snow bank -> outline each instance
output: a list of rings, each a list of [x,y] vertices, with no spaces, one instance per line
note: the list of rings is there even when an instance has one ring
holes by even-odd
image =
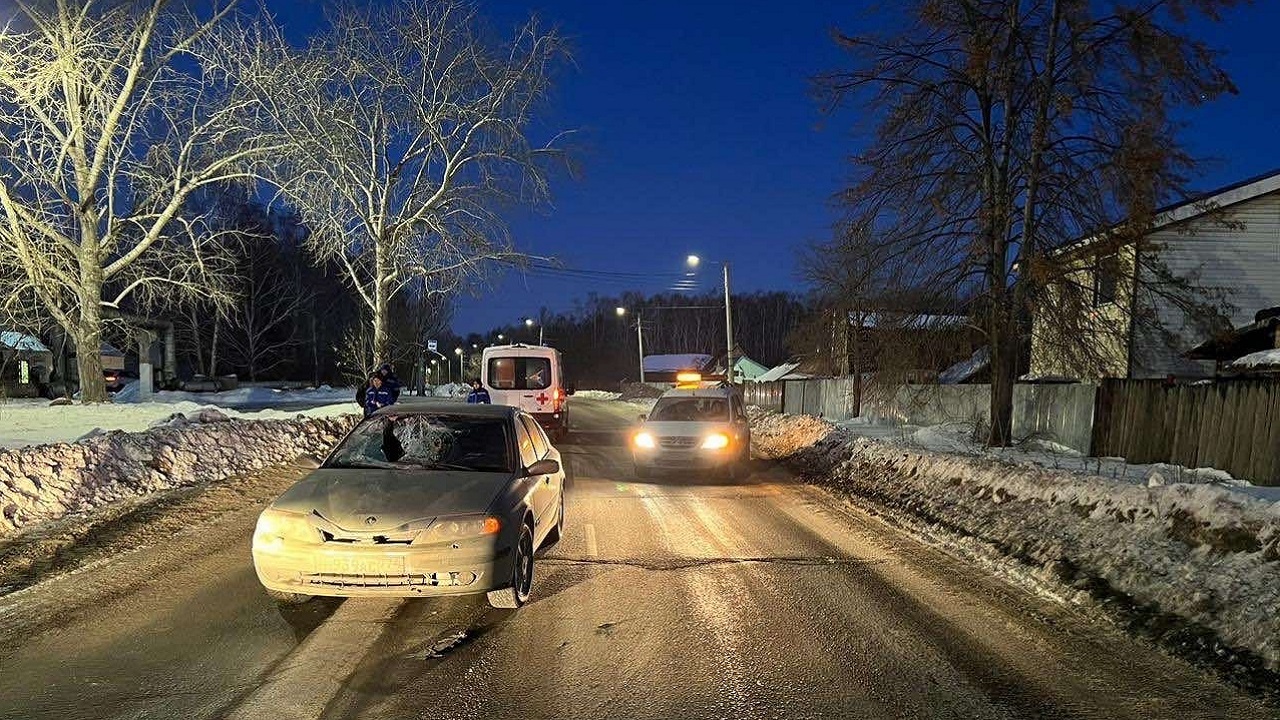
[[[246,387],[228,391],[203,393],[180,391],[156,391],[148,402],[172,404],[186,402],[224,407],[250,406],[269,407],[273,405],[310,403],[318,405],[354,401],[355,388],[332,388],[326,384],[316,388],[297,390],[283,390],[265,387]],[[141,402],[139,382],[134,380],[112,396],[112,401],[117,404]]]
[[[752,407],[756,455],[785,459],[820,481],[890,512],[922,520],[947,533],[981,540],[1006,555],[1040,568],[1043,576],[1069,587],[1081,597],[1122,595],[1153,611],[1173,615],[1212,631],[1228,646],[1211,648],[1217,655],[1235,655],[1230,647],[1247,649],[1273,670],[1280,669],[1280,513],[1280,502],[1255,498],[1238,488],[1200,482],[1139,484],[1129,479],[1085,474],[1002,459],[923,450],[854,436],[850,431],[815,418],[769,414]]]
[[[344,397],[345,402],[319,406],[295,412],[268,409],[253,411],[207,405],[188,401],[168,402],[80,404],[52,406],[45,400],[11,400],[0,404],[0,448],[16,448],[47,443],[71,442],[115,430],[134,432],[146,430],[154,424],[177,413],[191,418],[206,410],[217,410],[230,418],[250,420],[274,420],[293,419],[300,414],[310,417],[329,417],[351,413],[357,409],[350,397]]]
[[[575,393],[574,397],[595,400],[600,400],[611,401],[621,399],[621,393],[598,390],[580,390]]]
[[[179,486],[216,481],[291,460],[303,454],[325,454],[359,418],[355,415],[327,418],[297,418],[289,420],[255,421],[234,420],[219,411],[205,408],[192,415],[174,413],[148,432],[130,433],[116,431],[97,435],[81,442],[44,445],[14,450],[0,450],[0,538],[29,525],[129,498]]]
[[[431,388],[431,395],[435,397],[465,397],[471,392],[471,386],[460,383],[451,383]]]
[[[1237,359],[1229,365],[1233,368],[1258,368],[1271,366],[1280,367],[1280,349],[1270,349],[1249,354]]]

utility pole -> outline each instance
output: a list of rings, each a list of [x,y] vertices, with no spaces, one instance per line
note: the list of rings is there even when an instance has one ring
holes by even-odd
[[[732,385],[734,381],[734,371],[733,350],[734,344],[732,323],[730,285],[729,262],[722,262],[725,299],[725,313],[727,346],[726,351],[726,371],[727,381]]]
[[[637,311],[636,325],[639,360],[639,377],[642,385],[645,381],[643,342],[642,329],[642,315],[640,311]]]

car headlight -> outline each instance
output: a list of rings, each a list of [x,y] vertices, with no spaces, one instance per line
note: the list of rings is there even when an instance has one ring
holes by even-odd
[[[704,438],[701,448],[707,450],[719,450],[728,447],[730,440],[726,434],[722,433],[712,433]]]
[[[285,542],[315,544],[321,541],[319,530],[303,515],[285,512],[268,508],[259,516],[254,535],[254,548],[267,551],[279,550]]]
[[[496,517],[488,516],[439,517],[428,529],[417,538],[414,542],[446,542],[497,534],[501,529],[501,521]]]
[[[651,449],[657,446],[654,438],[649,432],[641,432],[636,434],[633,441],[637,448]]]

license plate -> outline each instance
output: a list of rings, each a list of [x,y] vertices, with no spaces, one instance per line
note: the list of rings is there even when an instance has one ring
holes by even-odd
[[[319,566],[319,572],[324,574],[347,575],[387,575],[392,576],[404,574],[404,559],[396,557],[376,557],[372,558],[350,557],[330,557],[321,559]]]

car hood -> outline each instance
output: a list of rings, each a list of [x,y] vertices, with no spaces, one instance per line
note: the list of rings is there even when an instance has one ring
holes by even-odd
[[[700,437],[713,432],[721,432],[730,433],[733,429],[731,423],[727,422],[691,421],[645,421],[640,429],[648,432],[657,437],[690,436]]]
[[[295,484],[272,504],[275,509],[304,514],[315,513],[344,530],[361,531],[392,530],[406,523],[431,519],[437,516],[485,512],[499,493],[510,481],[511,473],[422,470],[332,469],[322,468]]]

